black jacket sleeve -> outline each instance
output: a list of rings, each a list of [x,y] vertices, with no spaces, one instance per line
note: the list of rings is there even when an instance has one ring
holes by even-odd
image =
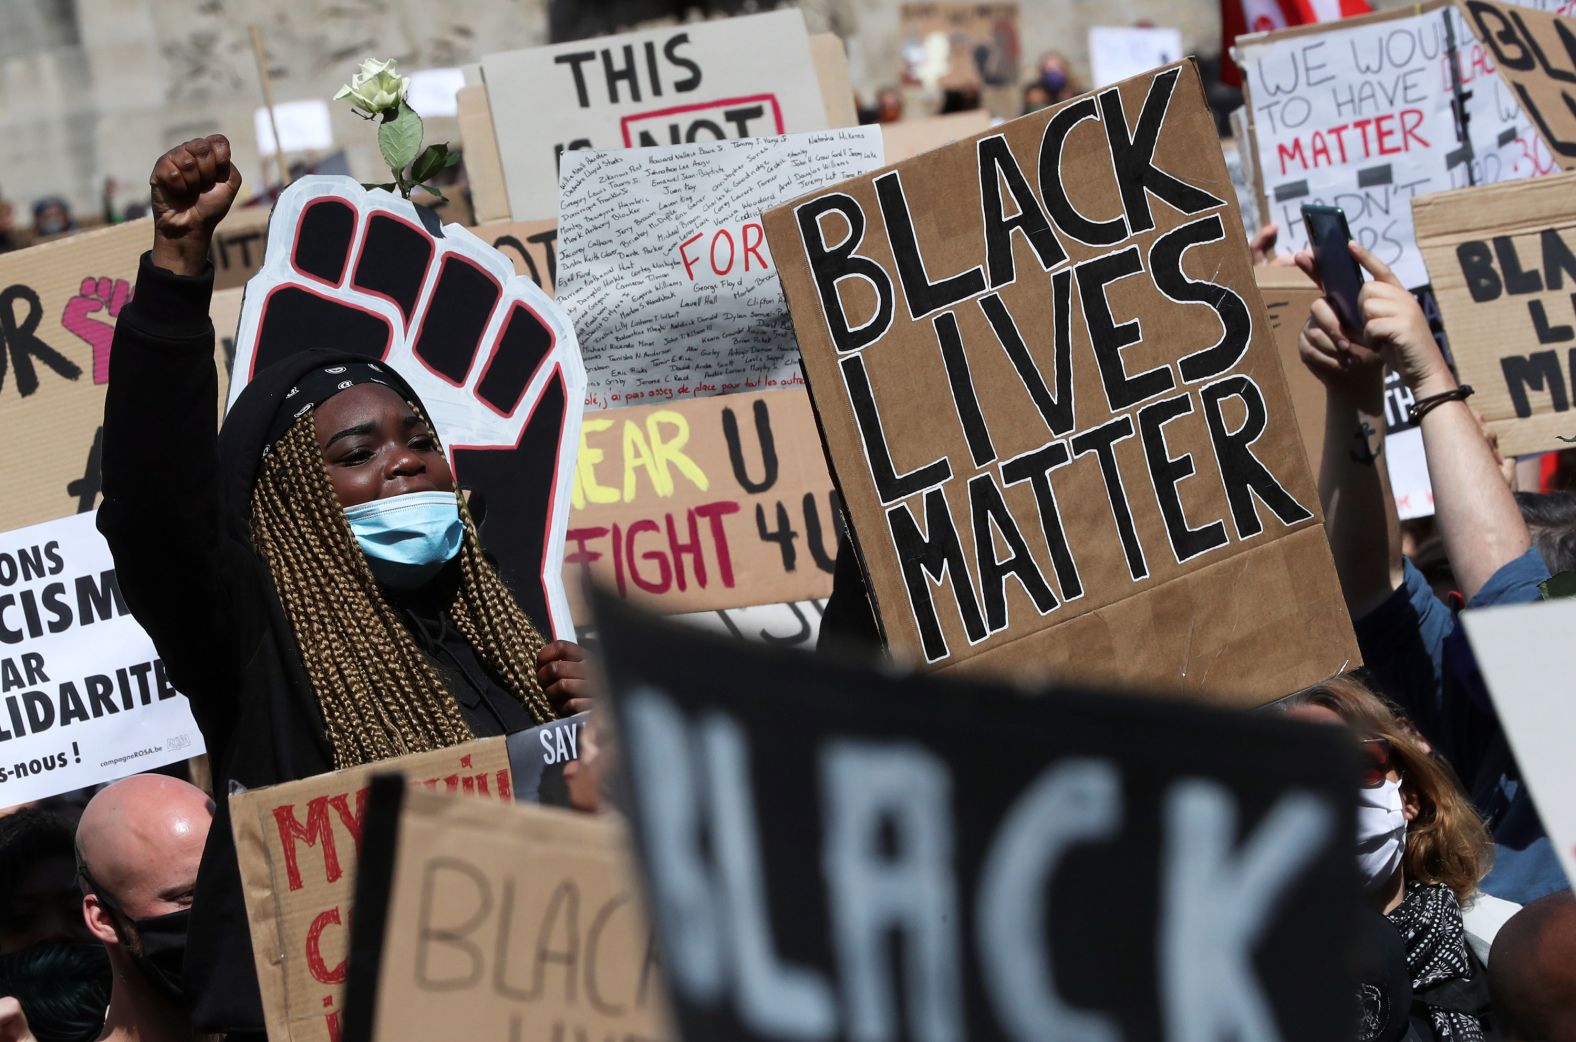
[[[120,589],[135,617],[152,638],[174,684],[191,699],[193,711],[209,740],[234,713],[233,701],[247,624],[236,616],[238,586],[248,581],[226,558],[233,556],[233,544],[225,533],[217,439],[218,384],[214,360],[214,330],[208,316],[213,270],[197,277],[179,276],[155,266],[143,255],[134,296],[119,315],[112,346],[103,433],[102,478],[103,499],[96,522],[114,557]]]

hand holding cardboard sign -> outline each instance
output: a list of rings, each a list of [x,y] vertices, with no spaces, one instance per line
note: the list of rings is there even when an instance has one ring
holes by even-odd
[[[157,160],[149,179],[156,234],[151,259],[158,266],[182,275],[198,275],[205,269],[210,239],[217,224],[228,212],[238,194],[242,180],[241,174],[231,161],[230,144],[224,135],[211,135],[205,138],[195,138],[171,149]]]
[[[590,710],[592,705],[595,682],[592,678],[590,665],[586,660],[585,650],[578,644],[564,639],[545,644],[538,652],[536,658],[538,679],[548,700],[563,717]]]

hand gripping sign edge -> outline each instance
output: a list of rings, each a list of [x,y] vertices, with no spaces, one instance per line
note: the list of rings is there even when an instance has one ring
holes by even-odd
[[[442,227],[408,200],[365,188],[345,177],[307,176],[283,191],[270,217],[264,263],[245,287],[227,409],[259,368],[309,347],[329,344],[388,363],[422,396],[449,454],[459,485],[469,491],[488,552],[526,611],[548,639],[573,639],[574,633],[562,582],[561,563],[586,380],[574,329],[559,305],[498,251],[456,224]]]

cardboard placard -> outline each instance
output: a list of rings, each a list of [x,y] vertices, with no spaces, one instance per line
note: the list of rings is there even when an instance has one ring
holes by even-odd
[[[1350,734],[1279,719],[1060,688],[1027,698],[1022,690],[833,666],[825,659],[708,637],[602,598],[597,608],[639,854],[676,1024],[685,1039],[784,1040],[872,1038],[990,1042],[1012,1039],[1270,1039],[1317,1042],[1350,1036],[1354,1004],[1343,958],[1359,904],[1352,884],[1355,758]]]
[[[810,35],[809,40],[817,81],[822,95],[828,128],[853,127],[859,123],[846,49],[843,39],[834,33],[819,33]]]
[[[589,413],[583,419],[564,560],[564,582],[576,621],[585,621],[584,582],[589,575],[622,596],[637,598],[664,613],[707,611],[824,597],[830,593],[840,519],[808,397],[802,389],[746,393]]]
[[[99,500],[99,438],[115,317],[132,294],[139,261],[152,242],[152,220],[144,219],[0,255],[0,433],[25,449],[6,464],[6,494],[0,498],[0,530],[18,528],[93,509]]]
[[[5,711],[0,717],[0,808],[37,800],[201,755],[205,746],[185,700],[171,685],[150,639],[133,619],[119,589],[109,549],[95,527],[96,513],[88,512],[0,534],[0,697]]]
[[[1509,84],[1526,115],[1530,118],[1551,158],[1563,170],[1576,169],[1576,74],[1571,67],[1576,51],[1576,19],[1559,13],[1491,0],[1460,0],[1460,4],[1478,39],[1489,48],[1500,76]]]
[[[1458,376],[1477,391],[1471,404],[1499,437],[1499,450],[1508,456],[1563,449],[1576,434],[1572,378],[1576,368],[1576,266],[1576,172],[1542,179],[1465,189],[1415,200],[1413,209],[1420,244],[1447,327]]]
[[[1570,700],[1558,696],[1569,689],[1569,642],[1576,620],[1576,599],[1558,598],[1546,602],[1463,612],[1460,617],[1494,706],[1540,818],[1550,838],[1568,879],[1576,881],[1576,808],[1570,796],[1576,789],[1576,762],[1570,755],[1569,737],[1576,726],[1576,713]]]
[[[474,219],[480,224],[508,220],[510,216],[509,202],[485,84],[470,84],[456,92],[457,117],[464,154],[463,162],[470,191]]]
[[[503,220],[471,227],[471,232],[513,261],[517,273],[528,277],[550,296],[555,293],[558,261],[557,240],[557,223],[553,221],[519,222]]]
[[[366,811],[366,849],[380,856],[365,863],[357,879],[353,939],[355,955],[347,995],[345,1042],[428,1042],[435,1039],[625,1039],[649,1042],[672,1038],[651,933],[637,887],[627,830],[617,817],[592,817],[552,808],[484,803],[406,789],[395,775],[376,778]]]
[[[210,258],[215,270],[214,283],[216,291],[243,287],[262,265],[266,244],[271,207],[258,205],[233,208],[215,231],[210,250]]]
[[[608,409],[656,398],[668,400],[800,384],[798,351],[759,216],[764,210],[808,191],[872,170],[883,162],[880,132],[872,126],[660,148],[577,151],[562,160],[558,299],[573,320],[587,368],[586,407]]]
[[[1298,349],[1299,337],[1314,301],[1322,296],[1317,286],[1297,268],[1256,266],[1253,271],[1267,314],[1311,470],[1318,474],[1323,449],[1326,393],[1323,385],[1300,361]]]
[[[585,382],[575,331],[558,305],[501,252],[459,226],[436,227],[435,216],[388,192],[366,190],[347,178],[311,176],[299,179],[282,193],[274,209],[263,266],[248,284],[241,312],[229,399],[232,404],[255,372],[297,352],[325,342],[392,366],[421,397],[446,447],[460,487],[471,491],[484,543],[524,610],[544,633],[572,638],[573,630],[561,581],[561,558]]]
[[[827,119],[803,18],[796,9],[638,32],[485,56],[481,62],[511,213],[516,220],[549,219],[558,213],[558,161],[566,150],[641,147],[722,140],[826,129]]]
[[[1323,384],[1302,364],[1298,352],[1298,338],[1314,300],[1321,296],[1316,286],[1297,268],[1258,266],[1254,272],[1270,321],[1311,470],[1317,475],[1321,465],[1326,417],[1326,394]],[[1382,454],[1400,519],[1406,520],[1433,515],[1433,495],[1420,435],[1407,413],[1413,397],[1395,372],[1387,371],[1385,397],[1387,436]],[[1349,451],[1370,451],[1371,440],[1358,444],[1356,430]]]
[[[826,443],[889,649],[930,666],[1040,676],[1053,664],[1061,676],[1146,685],[1256,705],[1354,663],[1356,648],[1319,519],[1319,503],[1237,221],[1234,195],[1195,70],[1190,62],[1012,122],[1002,128],[774,209],[764,215]],[[1291,626],[1308,639],[1289,643],[1277,636]]]
[[[922,86],[929,90],[1016,86],[1020,64],[1019,3],[903,3],[900,15],[899,46],[903,61],[902,79],[905,84]]]
[[[1279,226],[1281,247],[1299,251],[1308,245],[1299,207],[1317,203],[1342,207],[1355,236],[1415,291],[1426,287],[1427,275],[1415,242],[1409,200],[1468,184],[1527,178],[1545,170],[1528,144],[1537,138],[1515,102],[1506,105],[1470,29],[1453,6],[1434,0],[1421,6],[1240,38],[1236,48],[1243,73],[1265,220]],[[1453,108],[1459,96],[1467,118],[1468,137],[1459,134]]]
[[[895,163],[984,131],[989,128],[991,121],[989,113],[982,109],[931,117],[908,118],[880,125],[886,163]]]
[[[505,738],[492,738],[231,795],[230,810],[267,1029],[271,1042],[333,1042],[339,1035],[354,882],[360,859],[368,787],[375,772],[395,771],[428,788],[489,800],[510,801],[512,788]]]

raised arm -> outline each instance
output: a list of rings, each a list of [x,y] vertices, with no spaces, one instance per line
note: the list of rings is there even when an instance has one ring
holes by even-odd
[[[114,555],[120,587],[137,619],[153,638],[175,684],[194,697],[220,679],[215,667],[229,643],[225,630],[233,620],[227,606],[235,577],[226,577],[215,418],[218,401],[213,328],[208,316],[213,274],[206,258],[213,230],[235,199],[242,177],[230,162],[228,141],[217,135],[180,144],[158,159],[150,179],[155,232],[151,252],[142,258],[135,294],[119,315],[112,346],[104,423],[103,501],[97,522]]]
[[[1321,296],[1314,303],[1298,342],[1301,360],[1326,388],[1326,417],[1319,478],[1320,495],[1333,557],[1350,613],[1355,620],[1367,616],[1403,583],[1403,567],[1399,524],[1383,454],[1386,432],[1383,359],[1360,338],[1343,329],[1331,305]],[[1297,256],[1298,266],[1318,281],[1310,253]]]
[[[1433,492],[1437,525],[1461,593],[1470,600],[1501,568],[1525,554],[1531,544],[1529,534],[1496,455],[1469,406],[1463,400],[1448,400],[1424,411],[1420,426]],[[1459,387],[1443,356],[1416,301],[1384,263],[1353,242],[1351,252],[1374,278],[1362,290],[1360,302],[1365,323],[1364,336],[1371,346],[1378,347],[1420,404]]]

